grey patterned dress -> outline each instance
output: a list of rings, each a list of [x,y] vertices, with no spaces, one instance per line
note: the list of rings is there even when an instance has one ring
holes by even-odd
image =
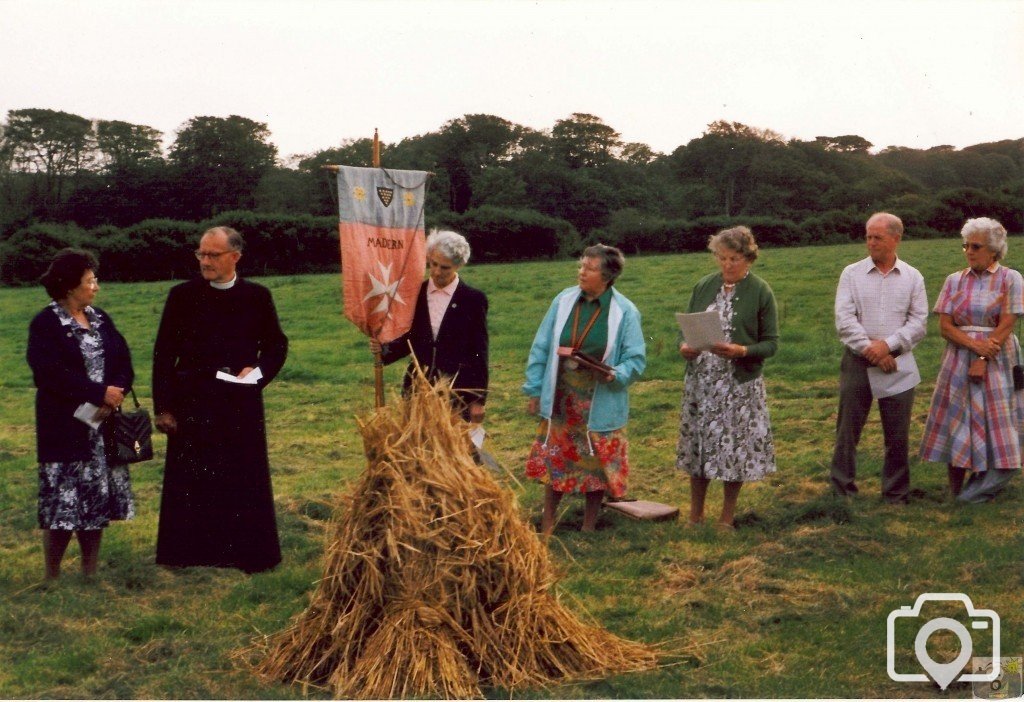
[[[768,412],[764,379],[760,376],[745,383],[740,383],[734,378],[734,362],[705,351],[691,362],[685,379],[681,415],[680,435],[677,448],[677,468],[693,476],[726,481],[756,481],[776,471],[774,446]],[[730,342],[733,329],[732,291],[727,293],[723,287],[707,310],[719,312],[726,338]]]
[[[88,461],[54,462],[39,464],[39,487],[38,518],[41,529],[74,531],[103,529],[112,520],[132,519],[135,513],[134,502],[127,465],[108,466],[105,456],[102,432],[90,429],[90,439],[92,446],[92,459]],[[98,329],[103,323],[90,306],[85,309],[91,329],[84,328],[61,306],[54,302],[49,305],[63,325],[74,333],[79,343],[89,379],[95,382],[102,382],[104,374],[104,362],[102,342]]]

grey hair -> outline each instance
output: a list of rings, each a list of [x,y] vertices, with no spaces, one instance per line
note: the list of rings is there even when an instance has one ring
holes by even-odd
[[[726,248],[742,255],[747,261],[752,262],[757,259],[759,247],[750,228],[741,225],[721,230],[709,238],[708,249],[715,254]]]
[[[897,239],[901,239],[904,232],[904,227],[901,219],[893,214],[885,212],[876,212],[870,216],[865,225],[865,229],[875,221],[882,221],[886,228],[887,233]]]
[[[613,285],[617,278],[621,275],[625,262],[625,258],[622,252],[618,248],[598,243],[588,247],[583,251],[581,258],[594,258],[600,261],[602,277],[609,286]]]
[[[961,237],[965,244],[972,235],[985,234],[987,247],[995,256],[996,261],[1002,259],[1008,251],[1007,236],[1007,231],[998,221],[985,217],[968,219],[961,230]]]
[[[426,251],[428,255],[435,250],[445,257],[451,260],[455,266],[461,266],[469,262],[471,252],[470,245],[462,235],[450,230],[433,229],[426,240]]]
[[[230,250],[240,252],[244,249],[245,243],[241,234],[236,230],[227,226],[215,226],[205,231],[200,238],[201,239],[209,234],[222,233],[226,235],[228,245]]]

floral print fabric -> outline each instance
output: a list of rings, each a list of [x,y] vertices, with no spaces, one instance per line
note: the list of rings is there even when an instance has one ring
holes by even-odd
[[[677,468],[696,477],[735,482],[757,481],[776,471],[774,446],[769,417],[764,379],[759,377],[741,384],[734,378],[734,362],[705,351],[692,361],[684,383],[679,439],[677,447]],[[732,294],[721,289],[715,300],[707,309],[719,313],[726,339],[730,341],[733,328]]]
[[[107,466],[102,430],[89,430],[93,458],[88,461],[54,462],[39,464],[39,481],[38,520],[41,529],[74,531],[103,529],[112,520],[125,520],[134,518],[134,500],[127,466]],[[85,309],[91,328],[87,329],[74,320],[67,311],[54,302],[50,306],[61,321],[77,337],[89,379],[95,382],[103,382],[104,364],[102,341],[98,329],[103,322],[89,306]]]
[[[612,497],[622,497],[626,494],[629,470],[628,443],[623,430],[604,432],[587,432],[587,424],[594,387],[597,382],[589,371],[569,368],[564,359],[560,362],[551,422],[542,419],[526,465],[526,476],[552,486],[559,493],[605,491]]]

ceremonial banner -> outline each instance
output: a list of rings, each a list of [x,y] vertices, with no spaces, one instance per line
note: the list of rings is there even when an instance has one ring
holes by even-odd
[[[404,334],[410,327],[425,268],[424,219],[424,198],[427,172],[340,166],[337,175],[340,218],[339,226],[345,315],[366,334],[386,343]]]

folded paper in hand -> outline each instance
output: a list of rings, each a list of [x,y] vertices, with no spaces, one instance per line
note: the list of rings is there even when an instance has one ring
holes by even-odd
[[[87,402],[78,406],[73,416],[89,426],[95,430],[101,426],[102,420],[96,417],[96,415],[100,408],[92,403]]]
[[[912,352],[907,352],[896,357],[896,370],[890,373],[886,373],[876,366],[872,366],[867,369],[868,379],[873,398],[879,399],[893,396],[917,386],[921,381],[920,373]]]
[[[486,433],[482,424],[472,424],[469,433],[470,438],[474,446],[478,449],[482,448]]]
[[[694,313],[675,313],[676,320],[685,341],[690,347],[699,351],[705,351],[711,349],[715,344],[724,342],[725,338],[720,317],[718,311],[706,311]]]
[[[236,376],[219,370],[216,374],[217,379],[227,382],[239,384],[256,385],[259,380],[263,377],[260,370],[257,366],[248,374],[243,379]]]

